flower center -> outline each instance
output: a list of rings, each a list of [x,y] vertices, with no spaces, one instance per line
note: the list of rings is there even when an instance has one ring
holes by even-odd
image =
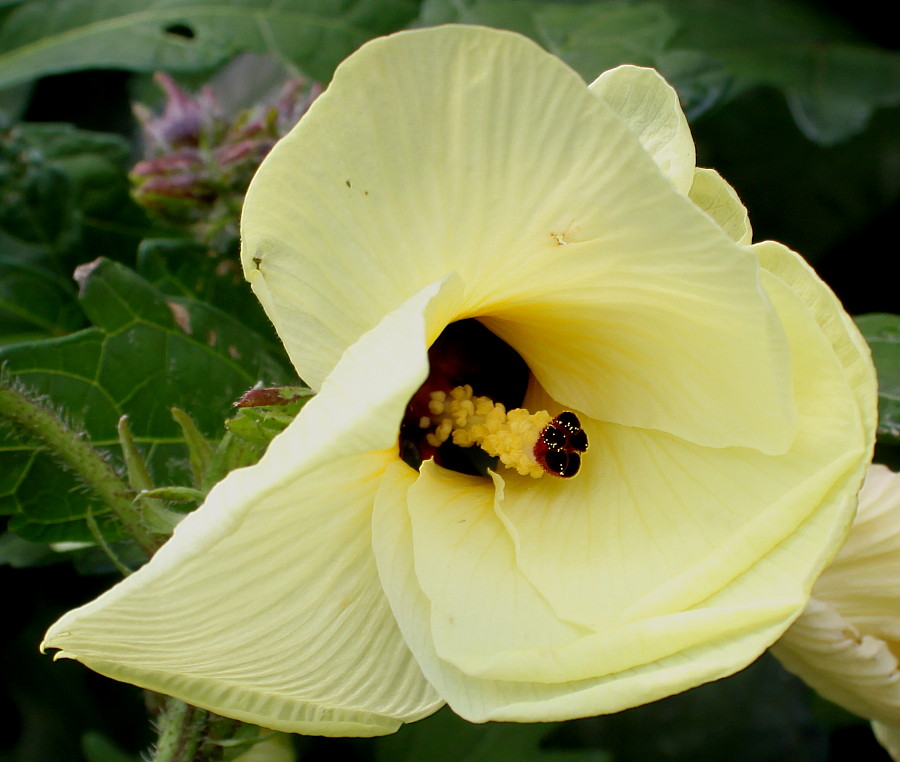
[[[400,454],[407,463],[418,469],[424,459],[433,458],[442,466],[465,473],[485,474],[488,468],[495,468],[497,461],[524,476],[541,477],[546,473],[565,478],[577,475],[581,464],[581,454],[587,450],[587,438],[576,415],[568,410],[553,418],[547,411],[530,412],[520,407],[530,376],[526,363],[512,348],[475,320],[465,320],[449,325],[429,350],[430,375],[409,402],[400,430]]]

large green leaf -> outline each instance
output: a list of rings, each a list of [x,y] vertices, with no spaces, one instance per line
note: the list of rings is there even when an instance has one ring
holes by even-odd
[[[133,249],[138,239],[152,230],[143,212],[130,198],[130,187],[127,174],[132,162],[132,146],[119,135],[78,129],[68,124],[22,124],[15,128],[24,144],[47,166],[62,173],[67,179],[74,204],[80,216],[81,232],[81,250],[107,250],[119,248],[118,244],[127,241]]]
[[[900,107],[880,110],[865,132],[836,146],[824,147],[810,142],[797,129],[782,97],[769,87],[748,92],[693,124],[700,166],[713,167],[734,186],[748,209],[756,240],[774,239],[783,242],[812,262],[855,314],[891,307],[888,279],[878,275],[886,265],[885,234],[873,235],[864,232],[875,222],[892,236],[894,215],[889,211],[900,196],[900,173],[893,163],[900,150]],[[887,215],[882,224],[877,222],[881,215]]]
[[[64,170],[48,162],[42,151],[19,127],[0,132],[0,177],[3,191],[0,206],[0,232],[4,233],[4,249],[14,242],[20,242],[46,255],[56,256],[68,249],[80,233],[80,219],[75,202],[72,185]]]
[[[241,51],[270,52],[300,68],[313,77],[326,81],[337,63],[367,39],[403,26],[415,13],[416,3],[411,0],[296,0],[288,3],[275,0],[233,0],[219,3],[197,0],[31,0],[12,12],[0,32],[0,89],[45,75],[89,68],[117,68],[138,71],[186,71],[206,69]]]
[[[900,315],[881,313],[873,313],[855,318],[856,322],[871,348],[878,376],[879,388],[879,418],[878,437],[880,442],[900,444]]]
[[[66,411],[66,417],[85,429],[92,442],[118,457],[116,422],[127,413],[136,442],[143,449],[158,484],[190,483],[183,432],[169,414],[174,405],[190,413],[205,436],[219,438],[233,401],[256,382],[283,383],[292,380],[280,352],[235,319],[214,307],[191,299],[165,295],[125,266],[104,259],[79,270],[80,303],[94,327],[67,336],[0,348],[0,364],[26,386]],[[91,506],[99,519],[108,520],[103,508],[34,441],[18,437],[6,427],[0,440],[0,512],[13,515],[9,527],[25,538],[40,542],[89,539],[85,517]]]
[[[74,299],[74,290],[69,283],[46,268],[31,263],[26,259],[5,252],[2,239],[0,237],[0,325],[4,326],[0,334],[0,344],[42,337],[44,335],[64,335],[82,326],[83,317]]]
[[[242,324],[274,342],[277,338],[271,323],[256,298],[248,287],[241,271],[237,249],[232,252],[215,251],[197,241],[182,239],[146,239],[139,245],[136,268],[139,274],[166,294],[200,299],[233,315],[240,315]]]
[[[605,69],[623,63],[655,66],[678,88],[689,116],[697,115],[753,86],[773,86],[782,92],[799,127],[810,140],[825,145],[835,144],[863,130],[875,109],[900,103],[900,54],[867,45],[815,3],[780,0],[747,0],[737,3],[726,0],[601,0],[589,3],[570,2],[490,0],[425,0],[418,22],[423,25],[454,22],[482,24],[512,29],[528,35],[568,62],[589,82]]]
[[[0,179],[3,188],[0,198],[0,343],[37,337],[58,335],[83,327],[83,317],[74,297],[75,291],[70,275],[76,264],[95,257],[97,252],[114,252],[116,256],[131,260],[139,240],[152,230],[142,210],[131,199],[126,175],[131,147],[120,136],[80,130],[66,124],[22,124],[0,133]]]
[[[623,62],[645,65],[656,65],[677,28],[673,19],[659,3],[646,3],[633,6],[607,2],[592,6],[575,6],[545,4],[533,11],[539,42],[566,61],[589,81],[602,72]]]
[[[703,0],[666,0],[666,6],[679,24],[679,31],[672,41],[673,49],[699,50],[720,62],[733,78],[735,93],[752,86],[769,85],[779,89],[785,96],[798,126],[808,138],[823,145],[837,143],[863,130],[875,109],[900,104],[900,54],[874,47],[859,39],[815,3],[787,2],[783,0],[754,0],[738,3]]]
[[[424,26],[448,23],[478,24],[514,30],[532,37],[550,51],[564,60],[590,81],[603,71],[624,62],[653,66],[677,29],[675,22],[660,2],[631,3],[626,0],[601,0],[587,4],[541,0],[425,0],[416,24]]]

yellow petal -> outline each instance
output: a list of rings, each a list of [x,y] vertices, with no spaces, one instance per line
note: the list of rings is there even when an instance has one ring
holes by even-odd
[[[752,231],[747,211],[732,187],[715,170],[698,168],[694,170],[693,181],[688,194],[692,201],[717,222],[728,236],[738,244],[747,245],[752,242]]]
[[[552,609],[516,567],[515,549],[495,509],[503,500],[504,478],[495,474],[492,482],[479,477],[463,475],[440,467],[429,461],[423,465],[418,478],[409,490],[407,497],[412,527],[417,576],[422,589],[432,604],[431,623],[436,649],[444,658],[459,664],[483,661],[485,655],[502,651],[558,647],[590,633],[583,628],[569,625],[559,621]],[[540,664],[535,660],[532,676],[539,674]]]
[[[900,725],[900,673],[896,656],[884,640],[861,632],[835,610],[813,597],[802,615],[773,647],[772,651],[787,669],[797,675],[825,697],[864,717],[893,725]]]
[[[556,58],[518,34],[469,26],[418,30],[373,40],[339,66],[332,82],[291,133],[275,146],[250,184],[242,216],[242,257],[245,274],[269,314],[301,376],[317,389],[346,346],[417,290],[455,270],[469,287],[468,302],[480,301],[508,276],[511,257],[547,260],[543,243],[595,205],[592,177],[622,138],[638,143],[598,99],[591,97],[580,77]],[[610,144],[586,166],[582,134],[597,129]]]
[[[833,562],[819,578],[813,589],[813,598],[802,615],[771,650],[784,665],[827,698],[864,717],[875,720],[877,737],[896,755],[897,729],[900,724],[900,670],[897,657],[900,638],[900,597],[898,593],[900,540],[900,476],[881,465],[873,465],[869,469],[860,497],[859,510],[848,539]]]
[[[275,439],[258,465],[233,472],[212,490],[203,506],[184,520],[171,539],[147,565],[95,601],[64,616],[48,630],[44,644],[108,676],[169,694],[225,715],[280,730],[328,735],[380,735],[434,711],[442,702],[423,677],[400,635],[379,582],[371,546],[371,511],[380,476],[397,459],[397,432],[407,401],[428,374],[426,348],[458,305],[459,282],[453,278],[423,289],[347,351],[329,381],[283,434]]]
[[[626,124],[566,66],[520,35],[475,27],[443,27],[394,35],[369,43],[340,66],[330,87],[264,162],[248,192],[242,221],[244,269],[302,377],[317,388],[347,345],[419,288],[457,270],[467,288],[461,317],[478,317],[515,347],[555,398],[604,420],[662,430],[711,446],[746,445],[772,452],[784,450],[793,433],[785,341],[759,283],[757,262],[669,182]]]
[[[833,292],[816,274],[802,257],[778,242],[766,241],[753,245],[752,249],[759,259],[762,267],[798,296],[806,306],[810,315],[830,343],[839,362],[843,367],[859,413],[859,417],[868,433],[867,440],[873,443],[877,410],[877,386],[875,382],[875,372],[869,348],[864,338]]]
[[[860,493],[860,506],[849,537],[835,559],[820,577],[814,589],[814,595],[850,621],[864,633],[890,641],[900,642],[900,476],[883,465],[873,465],[868,472],[865,484]]]
[[[628,65],[622,65],[601,74],[589,87],[592,93],[602,98],[626,123],[663,172],[681,193],[687,195],[693,183],[695,160],[695,149],[688,122],[682,110],[677,92],[653,69]]]
[[[757,262],[752,253],[713,244],[704,214],[704,235],[695,240],[695,248],[679,237],[686,227],[677,223],[667,229],[668,239],[649,241],[643,231],[663,232],[667,226],[648,210],[632,219],[636,227],[610,247],[596,240],[565,247],[551,271],[534,277],[503,303],[483,310],[482,322],[521,354],[538,380],[555,399],[594,418],[629,426],[664,431],[699,444],[715,447],[746,446],[776,454],[785,451],[794,435],[795,417],[790,396],[788,344],[760,282]]]
[[[744,448],[707,448],[652,431],[630,429],[583,417],[592,445],[577,480],[532,480],[505,473],[493,492],[486,483],[427,467],[419,474],[399,464],[387,471],[376,500],[372,540],[382,581],[404,636],[429,680],[458,713],[471,720],[550,720],[620,710],[729,674],[746,665],[779,636],[805,605],[810,585],[845,537],[874,432],[874,372],[864,344],[830,292],[791,251],[770,243],[752,249],[766,268],[761,280],[789,334],[798,430],[789,452],[778,458]],[[525,405],[556,409],[535,382]],[[521,611],[541,622],[529,632],[523,628]],[[548,604],[557,621],[546,621]]]
[[[798,420],[797,435],[788,453],[776,457],[745,448],[710,449],[654,432],[617,426],[581,417],[592,447],[575,482],[546,481],[535,487],[522,480],[507,479],[503,506],[517,549],[518,565],[564,620],[601,630],[649,616],[663,616],[714,600],[723,606],[748,604],[771,583],[779,595],[792,596],[798,613],[814,577],[836,551],[848,528],[854,498],[871,449],[874,424],[873,370],[852,323],[844,321],[837,302],[804,265],[784,264],[797,256],[783,247],[758,249],[774,264],[781,263],[783,276],[797,279],[790,286],[773,274],[765,272],[764,284],[790,334]],[[534,385],[525,405],[538,409],[547,403]],[[554,549],[566,547],[566,562],[561,563]]]
[[[441,605],[433,606],[420,585],[439,582],[437,563],[431,573],[417,572],[416,566],[424,562],[414,550],[414,532],[406,498],[420,476],[403,463],[395,463],[386,470],[376,501],[373,529],[373,542],[381,578],[403,634],[427,678],[457,713],[475,723],[490,720],[523,721],[548,721],[613,712],[676,693],[697,684],[722,677],[749,662],[775,634],[771,632],[750,634],[731,632],[719,639],[709,638],[700,646],[626,671],[592,679],[591,673],[606,671],[606,658],[614,658],[614,651],[585,650],[591,658],[579,660],[584,679],[548,683],[540,677],[552,669],[558,651],[552,647],[539,652],[530,649],[527,656],[537,678],[521,681],[492,680],[466,673],[438,655],[434,644],[440,639],[432,629],[433,623],[449,611]],[[506,627],[505,616],[513,620],[519,599],[496,599],[490,611],[483,606],[487,596],[479,596],[477,611],[490,618],[492,624]],[[476,569],[484,550],[499,552],[498,542],[481,543],[468,560],[463,558],[467,549],[460,545],[456,568]],[[540,623],[532,635],[527,630],[515,635],[518,647],[529,638],[555,637],[565,625],[561,623]],[[503,579],[482,578],[481,584],[504,592],[525,590],[520,582],[510,583],[515,572],[509,571]],[[460,489],[456,508],[460,502],[474,505],[479,499]],[[665,641],[669,633],[664,627],[655,633],[657,643]],[[487,533],[480,527],[475,533],[483,540]],[[483,569],[490,569],[495,562],[485,559]],[[507,652],[514,657],[521,649],[514,648]]]
[[[887,724],[873,721],[872,728],[877,739],[895,762],[900,761],[900,726]]]
[[[431,605],[431,630],[436,654],[468,675],[513,681],[559,683],[617,673],[676,654],[696,645],[698,631],[708,640],[743,636],[751,615],[770,624],[792,614],[796,602],[776,596],[729,611],[677,611],[668,616],[591,629],[587,626],[562,621],[516,565],[516,547],[504,527],[504,480],[495,475],[496,494],[492,484],[427,464],[406,495],[412,525],[416,575],[421,588]],[[547,493],[541,488],[558,480],[533,480],[511,474],[508,480],[538,495]],[[576,572],[569,578],[573,585],[584,587]],[[561,566],[559,547],[570,548],[558,545],[553,555]],[[567,486],[577,489],[582,480]],[[574,506],[581,496],[573,496]]]

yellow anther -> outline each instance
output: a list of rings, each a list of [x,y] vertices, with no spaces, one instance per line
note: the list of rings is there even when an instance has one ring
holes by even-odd
[[[443,414],[445,406],[445,401],[447,396],[445,392],[441,391],[431,392],[430,398],[431,397],[429,404],[429,412],[434,416],[439,416]]]
[[[507,412],[504,405],[482,396],[474,396],[471,385],[457,386],[447,394],[443,392],[432,392],[428,410],[432,414],[428,426],[424,426],[425,417],[419,422],[422,428],[434,427],[426,436],[426,441],[436,448],[452,437],[453,444],[463,447],[478,446],[490,455],[499,458],[500,462],[522,475],[541,477],[547,471],[535,460],[534,449],[542,430],[551,422],[552,418],[545,410],[534,413],[518,408]]]
[[[465,385],[456,387],[451,390],[450,395],[453,400],[464,400],[471,399],[473,395],[473,388],[467,384]]]

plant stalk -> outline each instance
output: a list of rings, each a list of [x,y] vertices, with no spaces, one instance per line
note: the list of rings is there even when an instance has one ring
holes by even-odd
[[[136,541],[151,555],[159,545],[143,523],[140,511],[133,503],[133,495],[111,465],[85,439],[68,427],[60,417],[11,386],[3,379],[0,383],[0,416],[10,419],[22,429],[39,439],[70,469],[76,473],[109,507]]]
[[[160,720],[159,736],[152,762],[201,762],[197,754],[204,736],[208,718],[206,712],[177,699],[170,698]]]

